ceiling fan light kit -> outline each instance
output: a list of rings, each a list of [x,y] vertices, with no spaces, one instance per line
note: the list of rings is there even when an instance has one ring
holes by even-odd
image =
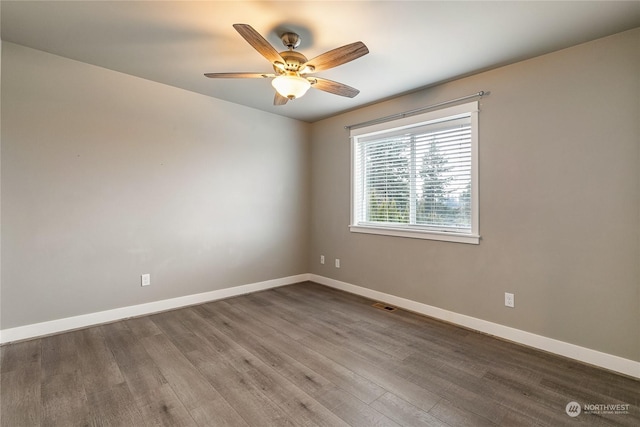
[[[272,64],[275,74],[242,72],[238,73],[204,73],[207,78],[273,78],[272,85],[276,90],[274,105],[285,105],[287,101],[301,97],[312,87],[329,93],[352,98],[359,94],[358,90],[344,84],[321,78],[307,75],[315,72],[329,69],[346,63],[365,55],[369,52],[367,47],[361,42],[357,42],[334,49],[309,60],[302,54],[293,50],[300,45],[301,38],[296,33],[287,32],[281,35],[282,42],[290,50],[281,52],[277,52],[257,31],[247,24],[234,24],[233,26],[244,39]]]
[[[291,100],[302,97],[307,91],[311,87],[311,83],[306,79],[294,73],[287,75],[281,75],[275,78],[272,82],[272,86],[277,90],[279,94]]]

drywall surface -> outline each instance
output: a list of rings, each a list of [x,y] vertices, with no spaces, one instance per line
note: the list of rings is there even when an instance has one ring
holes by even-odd
[[[308,256],[309,157],[308,124],[4,42],[2,48],[2,329],[307,273]],[[151,274],[151,286],[141,287],[142,273]]]
[[[640,362],[640,116],[640,28],[441,85],[312,124],[311,273],[327,277]],[[344,126],[461,97],[482,90],[491,92],[480,101],[479,131],[480,245],[475,245],[350,233],[350,152],[349,133]],[[515,308],[504,307],[504,292],[515,293]],[[335,268],[333,258],[341,259],[341,268]],[[329,261],[320,265],[320,254]]]

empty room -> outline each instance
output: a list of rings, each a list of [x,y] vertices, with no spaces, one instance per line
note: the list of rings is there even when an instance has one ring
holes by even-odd
[[[640,1],[4,1],[0,1],[0,426],[259,426],[640,426]]]

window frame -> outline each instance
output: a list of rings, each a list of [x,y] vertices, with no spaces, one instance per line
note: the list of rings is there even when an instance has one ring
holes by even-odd
[[[350,162],[351,174],[350,191],[350,223],[349,228],[351,232],[411,238],[474,244],[480,244],[479,224],[478,145],[479,147],[478,116],[479,108],[478,101],[468,102],[450,107],[358,128],[354,128],[350,130],[351,157]],[[470,117],[471,125],[471,227],[470,232],[454,231],[431,230],[423,226],[409,224],[400,226],[367,223],[362,225],[357,217],[357,203],[355,199],[357,192],[358,179],[355,175],[356,169],[358,139],[413,128],[460,117]]]

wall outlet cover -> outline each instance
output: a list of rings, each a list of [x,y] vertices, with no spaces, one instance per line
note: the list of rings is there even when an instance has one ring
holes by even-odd
[[[150,274],[142,274],[141,277],[141,286],[148,286],[151,284],[150,281]]]
[[[514,308],[514,294],[505,292],[505,306],[512,308]]]

